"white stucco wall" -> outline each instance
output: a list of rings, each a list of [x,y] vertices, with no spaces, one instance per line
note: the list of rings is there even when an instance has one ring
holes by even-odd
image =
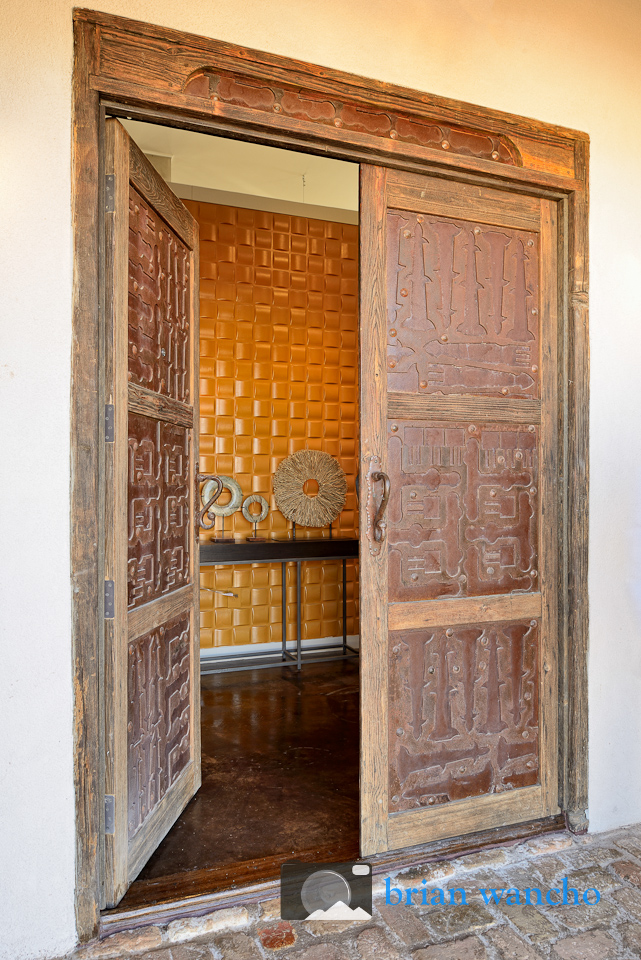
[[[641,447],[636,416],[641,407],[641,202],[639,184],[641,145],[641,5],[635,0],[542,0],[528,4],[505,0],[293,0],[120,0],[95,2],[100,9],[238,43],[585,130],[592,136],[591,214],[592,447],[590,715],[590,819],[595,831],[641,820],[641,714],[638,707],[641,678],[641,554]],[[2,844],[0,850],[0,957],[11,960],[59,954],[73,944],[73,829],[69,553],[69,366],[71,331],[70,119],[72,53],[71,0],[4,0],[2,22],[2,208],[0,394],[0,502],[3,544],[0,583],[0,628],[2,632],[0,758]]]

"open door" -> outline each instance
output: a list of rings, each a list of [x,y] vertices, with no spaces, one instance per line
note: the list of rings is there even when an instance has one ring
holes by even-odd
[[[557,347],[557,227],[555,202],[521,193],[365,165],[361,170],[361,406],[362,411],[361,550],[361,848],[366,855],[557,814],[557,592],[559,588],[557,499],[562,493],[558,454]]]
[[[198,465],[198,239],[196,222],[115,119],[106,122],[105,257],[106,342],[105,347],[105,532],[105,749],[106,761],[104,847],[105,906],[115,905],[201,784],[200,741],[198,550],[195,497]]]

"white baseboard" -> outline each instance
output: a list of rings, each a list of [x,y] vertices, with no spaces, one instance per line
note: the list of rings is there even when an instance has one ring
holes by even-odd
[[[240,657],[247,654],[270,653],[276,653],[282,649],[281,642],[270,642],[242,645],[235,645],[201,648],[200,653],[201,664],[209,660],[235,656]],[[336,637],[309,639],[302,641],[302,649],[306,651],[312,650],[316,647],[335,646],[341,646],[343,641],[342,636]],[[359,646],[359,635],[347,635],[347,644],[357,650]],[[297,644],[293,641],[288,641],[286,650],[295,652]]]

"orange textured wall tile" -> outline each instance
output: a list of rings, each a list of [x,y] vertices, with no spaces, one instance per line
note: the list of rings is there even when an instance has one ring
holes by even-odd
[[[184,201],[200,224],[200,338],[200,472],[233,475],[245,495],[260,493],[270,504],[269,518],[258,528],[259,535],[286,536],[292,525],[276,510],[271,479],[279,462],[289,454],[304,448],[323,450],[338,459],[348,478],[346,506],[332,528],[336,536],[357,536],[358,515],[355,482],[358,466],[358,226],[191,201]],[[201,646],[208,647],[281,641],[281,566],[277,564],[204,569],[201,573]],[[341,563],[303,564],[302,603],[303,639],[310,639],[341,635]],[[347,633],[358,634],[357,563],[348,563]],[[287,594],[288,610],[288,639],[295,639],[295,565],[289,565]],[[240,511],[225,520],[225,533],[243,538],[253,530]],[[297,529],[297,538],[327,536],[328,530]],[[237,600],[211,592],[215,589],[238,593]],[[202,541],[212,534],[201,532]]]

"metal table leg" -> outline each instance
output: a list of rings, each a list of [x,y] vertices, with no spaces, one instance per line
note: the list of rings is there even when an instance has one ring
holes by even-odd
[[[281,564],[282,570],[282,660],[286,660],[287,621],[287,566],[285,561]]]
[[[347,619],[346,612],[347,614],[346,591],[346,559],[342,559],[342,610],[343,632],[343,655],[345,656],[347,652],[347,627],[346,623]]]
[[[301,618],[301,561],[297,561],[297,668],[300,672],[302,664],[302,641]]]

